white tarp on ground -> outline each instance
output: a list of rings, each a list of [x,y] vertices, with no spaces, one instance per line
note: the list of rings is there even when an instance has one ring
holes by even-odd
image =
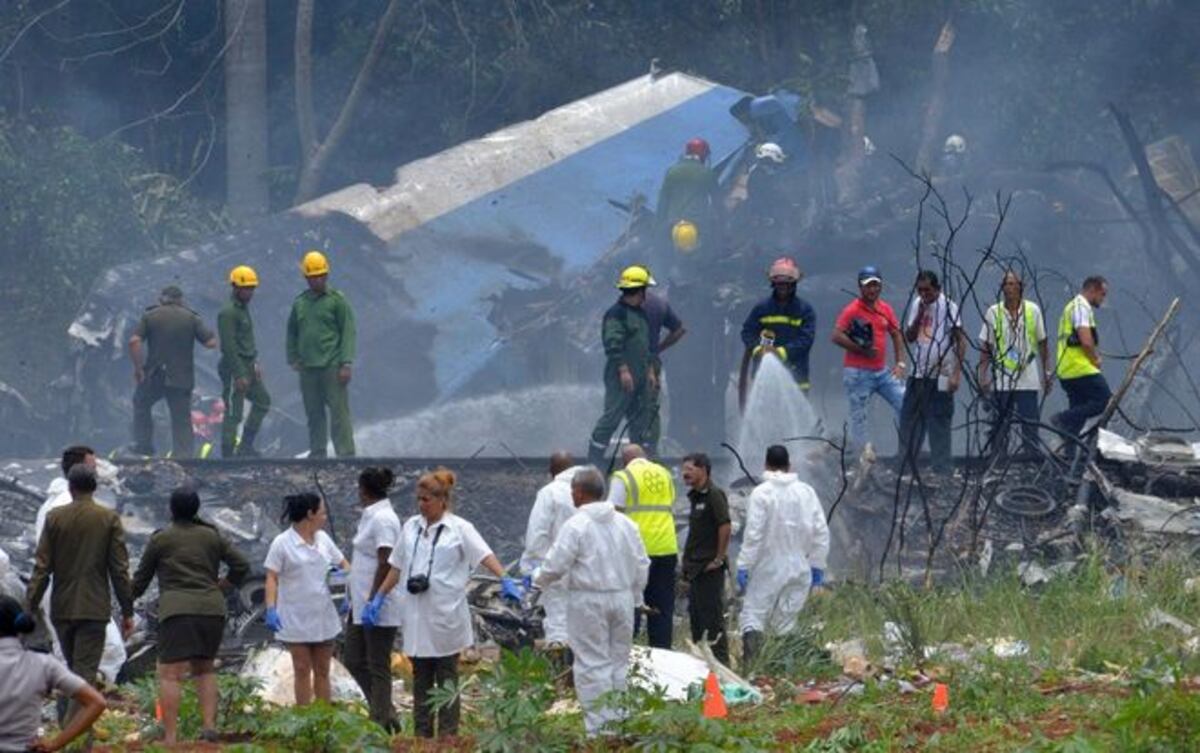
[[[241,677],[252,677],[261,681],[262,685],[258,693],[263,700],[276,705],[290,706],[295,704],[294,685],[294,674],[290,655],[286,650],[277,646],[267,646],[251,653],[240,671]],[[333,659],[330,674],[333,701],[366,701],[361,690],[348,671],[337,659]]]

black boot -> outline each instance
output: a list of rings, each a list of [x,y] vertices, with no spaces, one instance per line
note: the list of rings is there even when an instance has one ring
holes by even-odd
[[[257,429],[243,429],[241,439],[237,451],[238,457],[258,457],[260,456],[254,445]]]
[[[743,649],[742,660],[740,669],[743,675],[746,675],[751,669],[759,651],[762,646],[763,636],[762,632],[753,630],[743,633],[742,637]]]

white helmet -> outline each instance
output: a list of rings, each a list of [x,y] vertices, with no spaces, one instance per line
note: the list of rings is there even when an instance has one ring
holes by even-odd
[[[869,136],[863,135],[863,151],[865,156],[872,156],[876,151],[876,146],[870,138]]]
[[[967,144],[965,138],[958,134],[952,134],[944,141],[943,151],[948,154],[953,153],[960,154],[965,152],[967,148]]]
[[[756,148],[755,155],[758,160],[770,160],[776,163],[783,163],[786,159],[786,155],[780,146],[772,142],[765,142]]]

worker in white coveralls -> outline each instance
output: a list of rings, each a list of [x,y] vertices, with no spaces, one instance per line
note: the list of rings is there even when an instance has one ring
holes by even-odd
[[[578,512],[567,521],[543,563],[534,581],[535,586],[543,589],[565,577],[568,593],[567,620],[568,644],[574,656],[573,671],[575,689],[584,711],[585,726],[589,737],[599,734],[606,725],[619,717],[616,709],[603,708],[600,699],[607,692],[625,690],[632,642],[634,613],[646,584],[650,562],[636,524],[618,512],[611,502],[601,501],[605,495],[604,478],[595,467],[588,466],[577,471],[572,480],[571,493]]]
[[[116,468],[105,461],[105,468],[100,469],[94,450],[88,446],[76,445],[64,449],[61,458],[62,477],[54,479],[47,488],[47,498],[36,513],[34,539],[39,542],[49,512],[72,502],[66,476],[71,467],[78,463],[83,463],[96,470],[101,482],[115,476]],[[106,627],[104,648],[98,669],[107,683],[114,683],[127,658],[127,653],[118,623],[110,619]],[[50,602],[53,591],[53,584],[48,587],[40,605],[47,618],[50,613]],[[97,503],[110,509],[115,509],[115,502],[106,495],[98,493],[93,496]],[[62,651],[55,631],[51,628],[48,633],[51,638],[54,654],[61,659]]]
[[[766,633],[779,634],[792,630],[811,589],[823,584],[830,543],[830,536],[824,511],[814,490],[790,471],[790,460],[787,449],[779,444],[767,448],[764,481],[753,490],[749,501],[742,545],[738,557],[737,584],[745,595],[739,620],[743,641],[743,669],[750,667]]]
[[[552,480],[538,490],[528,521],[524,549],[520,561],[521,572],[530,582],[537,572],[565,523],[576,511],[571,492],[571,481],[577,469],[571,455],[564,451],[557,451],[550,458],[549,470]],[[543,625],[546,642],[566,644],[567,640],[567,584],[560,582],[546,588],[538,599],[545,612]]]

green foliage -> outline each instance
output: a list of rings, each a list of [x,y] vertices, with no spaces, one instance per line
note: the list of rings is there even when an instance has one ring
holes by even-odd
[[[390,750],[389,737],[383,729],[366,718],[359,709],[338,705],[332,705],[319,701],[303,707],[289,707],[275,712],[262,721],[257,733],[258,740],[278,743],[297,753],[342,753],[346,751],[357,751],[361,753],[384,753]]]
[[[811,741],[804,749],[805,753],[849,753],[860,750],[868,741],[864,730],[860,724],[851,724],[844,727],[840,727],[825,738]]]
[[[823,648],[819,629],[802,615],[800,621],[794,630],[779,635],[767,634],[751,666],[742,672],[747,676],[765,676],[775,678],[812,679],[820,677],[833,676],[839,668],[830,661],[830,653]]]
[[[1155,753],[1178,750],[1182,741],[1191,740],[1200,726],[1200,696],[1184,687],[1172,685],[1146,695],[1138,694],[1128,699],[1110,720],[1109,727],[1115,734],[1119,750],[1133,752]]]
[[[519,751],[565,751],[571,748],[573,737],[559,726],[547,723],[545,715],[557,698],[551,664],[546,658],[526,648],[518,652],[502,651],[499,661],[488,669],[457,685],[433,690],[430,696],[436,707],[443,708],[453,702],[468,684],[477,685],[481,697],[474,705],[479,716],[476,740],[480,750],[498,753],[515,753]]]
[[[753,725],[727,720],[708,719],[703,716],[698,703],[681,704],[664,700],[662,691],[656,688],[646,689],[640,684],[630,684],[626,691],[613,694],[604,701],[619,717],[615,730],[629,749],[654,753],[667,753],[675,751],[690,751],[698,753],[712,753],[716,751],[758,751],[769,747],[769,738],[765,732]]]
[[[218,674],[218,697],[217,718],[218,728],[224,732],[241,734],[254,733],[260,728],[263,718],[271,712],[271,708],[259,696],[260,681],[254,678],[247,678],[232,674]],[[199,734],[202,724],[199,705],[194,683],[189,681],[182,684],[182,689],[178,725],[180,739],[193,739]],[[147,675],[134,682],[130,688],[138,708],[142,713],[150,718],[154,717],[158,691],[157,680],[153,675]]]

